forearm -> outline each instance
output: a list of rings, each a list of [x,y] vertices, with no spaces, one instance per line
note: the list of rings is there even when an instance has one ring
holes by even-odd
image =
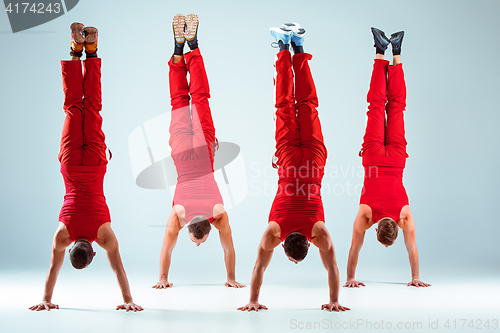
[[[418,251],[415,245],[414,247],[408,248],[408,252],[410,265],[411,268],[412,280],[419,280],[419,264]]]
[[[59,272],[64,260],[64,248],[62,251],[53,249],[50,268],[46,279],[44,292],[43,301],[47,302],[51,302],[52,294],[53,294],[53,290],[55,286]]]
[[[260,290],[263,280],[264,273],[272,258],[275,247],[279,244],[280,240],[275,234],[273,235],[273,225],[270,224],[266,230],[264,234],[258,249],[257,259],[252,273],[250,297],[250,302],[258,302]]]
[[[233,280],[235,280],[235,252],[233,248],[229,249],[224,251],[224,257],[227,274],[227,279],[228,281]]]
[[[175,247],[177,241],[179,229],[177,230],[175,226],[171,226],[168,222],[167,229],[165,235],[160,257],[160,280],[168,281],[168,277],[171,260],[172,253]]]
[[[260,291],[261,286],[263,281],[263,277],[265,269],[264,267],[259,267],[255,266],[252,275],[251,285],[250,302],[258,302]]]
[[[347,281],[355,280],[355,274],[358,261],[359,251],[359,249],[353,249],[351,246],[351,249],[349,253],[348,263],[347,270]]]
[[[51,267],[48,274],[46,279],[44,292],[43,299],[44,302],[51,302],[53,291],[53,290],[55,286],[59,271],[59,268],[51,266]]]
[[[339,272],[337,265],[334,265],[334,266],[328,269],[328,280],[330,295],[330,302],[338,302],[339,292],[340,287]]]
[[[162,253],[160,259],[160,280],[168,281],[168,276],[171,260],[171,256],[172,252],[171,250],[167,250],[163,251],[162,249]]]
[[[360,211],[354,223],[352,238],[351,246],[349,252],[348,262],[347,269],[347,281],[355,281],[355,274],[357,266],[359,254],[363,245],[364,241],[365,232],[367,228],[367,224],[368,220],[366,216],[362,213],[360,207]]]
[[[124,270],[117,244],[112,250],[108,250],[108,260],[111,268],[115,274],[120,288],[121,290],[124,302],[132,302],[132,297],[130,291],[129,285],[125,270]]]
[[[227,276],[227,281],[235,280],[235,253],[230,226],[229,226],[227,214],[222,214],[222,219],[218,220],[217,227],[219,231],[220,242],[224,252],[224,260],[226,268]]]
[[[129,285],[127,277],[123,267],[122,268],[115,271],[119,286],[121,290],[123,299],[125,303],[128,303],[133,301],[131,294]]]

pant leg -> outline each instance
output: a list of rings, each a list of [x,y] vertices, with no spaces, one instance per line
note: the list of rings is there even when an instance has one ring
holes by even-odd
[[[317,109],[318,105],[318,100],[315,86],[308,62],[313,56],[305,53],[300,53],[293,56],[293,67],[295,75],[295,96],[297,113],[301,142],[303,156],[302,165],[307,165],[311,164],[318,167],[324,167],[326,162],[327,154],[327,150],[324,144],[320,121],[318,115]]]
[[[171,58],[168,63],[169,67],[169,85],[171,102],[172,110],[174,110],[183,107],[189,106],[190,99],[189,94],[189,88],[187,80],[187,70],[186,63],[184,57],[182,57],[181,61],[177,63],[173,63]]]
[[[169,144],[172,150],[171,155],[174,160],[189,160],[193,159],[193,136],[189,103],[190,99],[189,94],[189,89],[187,79],[187,69],[184,56],[179,63],[173,63],[171,58],[168,64],[169,66],[169,86],[172,109],[169,130],[170,135]]]
[[[294,97],[294,79],[291,64],[291,56],[289,50],[284,50],[279,52],[274,66],[276,71],[274,80],[275,88],[275,138],[276,142],[275,163],[273,166],[287,167],[294,166],[299,167],[302,159],[302,154],[300,134]]]
[[[368,108],[366,128],[362,148],[360,155],[381,156],[385,156],[385,111],[387,99],[387,74],[389,62],[390,61],[375,59],[372,74],[369,91],[367,96],[367,100],[369,104]]]
[[[101,84],[101,58],[86,59],[83,63],[84,67],[83,84],[84,93],[83,108],[83,142],[84,146],[83,159],[83,164],[87,166],[95,166],[107,164],[105,138],[102,128],[102,118],[100,114],[102,107]]]
[[[83,147],[83,120],[82,116],[83,104],[83,85],[82,66],[81,61],[61,61],[63,89],[65,97],[63,108],[66,115],[61,136],[60,149],[58,156],[60,163],[70,165],[82,165]]]
[[[209,104],[210,93],[209,84],[202,56],[198,48],[184,55],[186,62],[187,69],[190,74],[190,79],[189,90],[191,97],[191,112],[193,135],[193,146],[199,158],[208,158],[210,155],[213,164],[213,158],[217,145],[217,140],[215,136],[215,130]],[[207,146],[206,150],[201,147]]]
[[[404,112],[406,105],[406,89],[402,64],[394,66],[389,66],[388,73],[388,102],[386,108],[387,115],[386,136],[386,155],[389,156],[408,157],[406,150],[407,142],[405,138],[404,117],[403,111]]]

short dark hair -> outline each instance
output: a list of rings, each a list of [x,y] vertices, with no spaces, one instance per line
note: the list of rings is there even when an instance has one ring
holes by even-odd
[[[201,239],[206,235],[208,235],[211,229],[211,225],[209,220],[205,217],[201,216],[196,216],[198,217],[195,217],[190,221],[188,225],[188,230],[190,234],[191,232],[196,239]]]
[[[93,249],[91,243],[85,240],[76,240],[70,252],[70,260],[74,268],[78,269],[82,269],[89,265],[92,262],[94,255]]]
[[[398,227],[395,221],[391,218],[386,217],[379,220],[378,224],[377,233],[377,238],[380,243],[390,246],[394,243],[397,237],[398,233]]]
[[[284,246],[285,254],[290,257],[298,261],[303,260],[306,256],[308,252],[309,247],[309,243],[306,237],[302,234],[298,232],[291,232],[286,238],[284,242]]]

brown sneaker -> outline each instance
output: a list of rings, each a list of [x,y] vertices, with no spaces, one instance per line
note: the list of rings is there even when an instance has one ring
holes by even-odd
[[[178,14],[174,16],[172,24],[173,28],[174,36],[175,41],[178,46],[182,45],[185,41],[185,24],[186,24],[185,20],[185,16],[181,14]]]
[[[85,33],[85,49],[87,54],[89,53],[93,53],[97,51],[98,31],[98,29],[94,27],[85,27],[84,31]]]
[[[85,41],[85,37],[82,35],[83,29],[84,31],[84,27],[85,26],[81,23],[75,22],[70,25],[71,32],[71,48],[72,52],[70,53],[71,55],[76,54],[73,56],[81,56],[81,53],[83,49]]]

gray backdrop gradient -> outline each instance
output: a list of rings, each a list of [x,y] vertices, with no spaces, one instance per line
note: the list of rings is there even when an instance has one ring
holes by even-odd
[[[215,1],[111,1],[81,0],[75,8],[63,16],[31,30],[12,35],[6,13],[0,13],[0,88],[1,114],[0,147],[1,183],[0,211],[1,217],[0,268],[3,272],[29,270],[45,272],[49,264],[51,243],[65,192],[57,157],[64,115],[59,59],[69,59],[70,23],[79,21],[99,28],[99,55],[102,59],[103,118],[107,144],[113,153],[105,180],[105,192],[127,272],[149,274],[152,283],[156,281],[164,228],[151,226],[165,225],[171,206],[171,197],[167,190],[144,190],[135,185],[128,154],[128,136],[134,128],[170,109],[167,62],[173,50],[171,19],[177,13],[197,13],[200,18],[199,45],[204,57],[212,94],[210,102],[218,139],[238,144],[245,159],[249,188],[248,198],[229,212],[237,259],[237,279],[249,283],[259,241],[266,225],[277,179],[276,171],[269,168],[274,150],[273,97],[273,63],[276,52],[268,28],[288,21],[301,23],[307,30],[304,49],[314,55],[310,63],[320,102],[319,112],[329,156],[323,194],[327,226],[333,238],[342,281],[346,278],[346,265],[353,222],[360,198],[353,189],[362,183],[361,160],[358,156],[364,130],[367,92],[375,52],[370,27],[377,27],[389,33],[405,29],[402,57],[408,90],[406,124],[409,155],[404,180],[415,219],[422,280],[431,280],[435,274],[498,274],[499,236],[500,228],[497,217],[499,177],[499,114],[500,40],[499,1]],[[201,248],[196,248],[183,229],[173,256],[170,278],[196,283],[223,282],[225,278],[222,250],[215,232]],[[391,280],[392,272],[403,272],[403,283],[411,278],[402,236],[393,247],[386,249],[376,241],[374,231],[369,229],[360,258],[358,274],[372,270],[379,278]],[[325,282],[325,274],[315,248],[303,264],[291,266],[279,247],[266,276],[266,281],[294,281],[299,277]],[[104,251],[99,250],[90,270],[108,269]],[[62,271],[73,270],[67,261]],[[290,271],[284,277],[282,268]]]

